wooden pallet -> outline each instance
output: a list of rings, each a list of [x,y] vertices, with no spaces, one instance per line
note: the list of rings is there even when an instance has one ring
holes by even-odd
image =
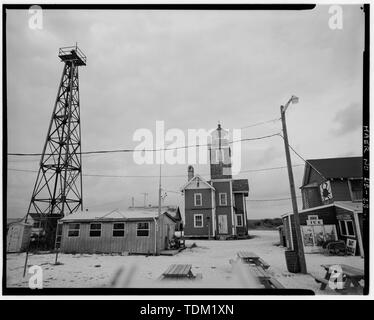
[[[261,267],[266,270],[270,267],[270,265],[256,254],[252,252],[246,251],[238,251],[237,255],[244,263],[253,264],[254,264]]]
[[[168,268],[163,274],[164,277],[169,278],[193,278],[194,276],[191,271],[192,265],[188,264],[173,264],[168,267]]]
[[[258,260],[258,264],[263,268],[266,270],[271,266],[262,259],[260,257]]]

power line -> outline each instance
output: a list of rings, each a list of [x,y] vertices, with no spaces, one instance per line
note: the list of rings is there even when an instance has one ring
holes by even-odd
[[[249,128],[254,127],[265,124],[278,121],[280,120],[280,118],[277,118],[269,120],[256,123],[246,126],[240,128],[241,130]]]
[[[195,145],[190,145],[178,147],[169,148],[153,149],[143,149],[139,150],[131,149],[120,149],[106,150],[86,151],[78,153],[77,154],[85,155],[94,154],[117,153],[121,153],[144,152],[155,152],[175,150],[181,149],[185,149],[195,147],[206,147],[210,144],[197,144]],[[252,141],[264,139],[269,138],[280,135],[280,133],[276,133],[268,135],[251,138],[246,138],[232,141],[230,144],[247,141]],[[41,153],[9,153],[6,155],[13,156],[41,156]],[[44,154],[48,156],[52,154]]]
[[[301,156],[289,143],[287,143],[289,148],[302,160],[306,163],[314,170],[318,173],[317,174],[321,176],[323,180],[327,180],[325,176],[318,170],[308,161]],[[284,136],[281,134],[278,135],[281,136],[284,140]]]
[[[119,178],[157,178],[160,176],[156,175],[116,175],[94,174],[83,174],[83,176],[94,177],[98,177]],[[258,172],[261,172],[275,170],[287,168],[286,166],[281,166],[277,167],[272,167],[259,169],[255,169],[243,170],[239,172],[241,173]],[[9,168],[8,169],[9,171],[37,173],[39,171],[37,170],[25,169]],[[186,175],[165,175],[162,177],[169,178],[174,178],[186,177]],[[296,164],[292,166],[295,167],[303,166],[303,164]],[[209,176],[209,174],[200,174],[203,176]]]
[[[289,200],[293,199],[290,197],[286,197],[288,198],[281,198],[265,199],[246,199],[246,201],[253,202],[259,202],[276,201],[280,201]],[[297,196],[297,198],[301,198],[301,196]]]

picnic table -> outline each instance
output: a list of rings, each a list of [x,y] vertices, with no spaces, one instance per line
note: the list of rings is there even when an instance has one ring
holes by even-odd
[[[285,287],[281,283],[272,276],[267,270],[271,266],[268,264],[256,254],[252,252],[246,251],[237,251],[237,255],[241,263],[248,265],[250,273],[259,280],[259,281],[265,288],[270,289],[282,289]],[[231,264],[235,265],[239,261],[230,260]]]
[[[253,264],[260,266],[264,269],[266,270],[267,269],[271,266],[267,263],[256,254],[252,252],[246,251],[238,251],[237,255],[244,263]]]
[[[163,274],[164,277],[173,278],[190,278],[194,277],[191,270],[192,266],[191,264],[173,264],[168,267],[168,268]]]
[[[283,289],[284,287],[281,283],[272,276],[265,270],[262,267],[258,266],[250,266],[250,270],[252,274],[258,278],[261,284],[265,286],[265,288],[270,289]]]
[[[320,266],[326,270],[325,278],[314,277],[317,282],[321,283],[320,289],[324,291],[329,282],[329,281],[333,272],[337,272],[336,268],[330,268],[334,266],[339,266],[342,271],[342,281],[344,281],[343,289],[349,290],[351,285],[355,288],[362,288],[359,282],[364,278],[364,274],[363,270],[347,265],[343,264],[337,265],[329,264]],[[339,290],[339,289],[338,288],[335,290]]]

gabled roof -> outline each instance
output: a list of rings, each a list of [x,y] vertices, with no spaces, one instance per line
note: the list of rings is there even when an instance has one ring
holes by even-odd
[[[175,222],[179,222],[183,220],[182,219],[180,211],[179,206],[175,208],[168,207],[166,210],[161,211],[165,214],[165,215]]]
[[[133,209],[127,209],[126,211],[122,211],[118,209],[112,211],[90,212],[92,211],[79,212],[69,215],[59,220],[63,222],[74,221],[81,221],[83,220],[87,221],[119,220],[147,220],[159,217],[158,216],[158,211],[143,210]]]
[[[234,179],[236,180],[232,180],[232,184],[233,192],[245,192],[245,193],[249,192],[249,187],[248,180],[246,179]]]
[[[208,187],[213,190],[215,190],[215,188],[206,180],[202,177],[200,175],[196,174],[193,178],[186,183],[181,189],[181,191],[185,190],[189,184],[190,185],[194,180],[196,180],[198,177],[200,181]]]
[[[319,171],[326,179],[341,178],[362,178],[362,157],[343,157],[341,158],[313,159],[307,161],[304,172],[303,182],[303,186],[309,183],[309,178],[311,170],[315,170],[311,167],[313,167]]]
[[[166,214],[171,218],[176,221],[180,221],[182,220],[180,210],[178,206],[176,210],[170,210],[170,209],[164,212]]]
[[[23,218],[7,218],[7,225],[19,223],[23,223],[25,219],[25,217],[21,217]]]

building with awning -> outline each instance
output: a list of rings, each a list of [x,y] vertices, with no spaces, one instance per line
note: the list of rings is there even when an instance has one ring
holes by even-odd
[[[337,158],[327,159],[307,160],[305,167],[303,181],[301,188],[303,207],[299,212],[304,249],[306,253],[319,252],[322,248],[323,244],[329,241],[343,240],[351,254],[364,256],[363,223],[362,188],[362,157],[351,157],[349,158]],[[295,246],[296,236],[294,228],[292,212],[282,215],[284,232],[286,239],[287,246],[291,249]]]

